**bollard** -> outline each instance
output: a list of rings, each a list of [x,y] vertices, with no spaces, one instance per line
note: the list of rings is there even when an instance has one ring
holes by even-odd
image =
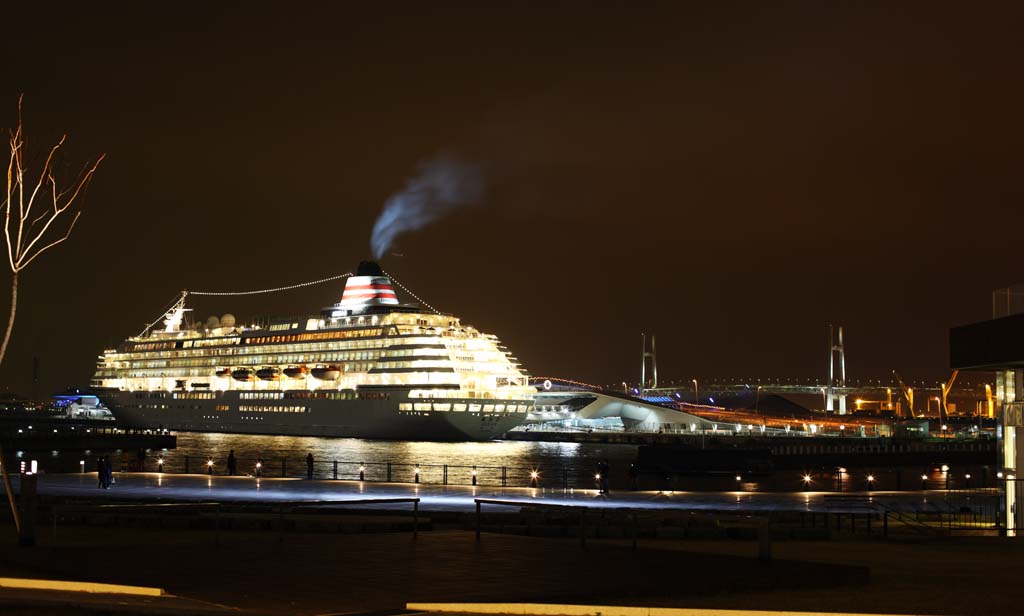
[[[365,477],[365,463],[361,463],[359,467],[359,481],[364,481]]]
[[[214,463],[212,458],[207,459],[207,466],[208,474],[211,475],[213,474],[213,467]]]
[[[187,455],[186,454],[184,462],[185,474],[189,474],[190,473],[189,464],[189,456]]]
[[[477,485],[477,473],[476,466],[474,465],[471,472],[471,477],[472,485],[475,486]],[[477,506],[479,512],[479,503]]]
[[[414,483],[419,483],[420,477],[420,470],[418,464],[414,467]]]
[[[336,481],[338,478],[338,463],[335,459],[335,461],[333,461],[333,477]]]
[[[443,468],[443,485],[447,485],[448,483],[448,465],[444,463]]]
[[[502,487],[506,487],[507,485],[507,467],[503,466],[501,468],[501,483]]]
[[[281,466],[282,470],[281,473],[281,477],[284,478],[286,477],[286,458],[283,458],[281,462]]]
[[[387,482],[391,482],[392,480],[392,463],[387,461],[386,466],[386,474]]]

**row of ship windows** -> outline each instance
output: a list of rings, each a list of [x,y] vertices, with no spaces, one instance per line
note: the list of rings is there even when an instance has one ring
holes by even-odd
[[[200,368],[178,367],[142,369],[135,368],[127,369],[99,369],[94,378],[154,378],[174,376],[178,377],[182,376],[205,377],[209,376],[210,367]],[[339,366],[344,373],[365,373],[372,369],[374,365],[371,361],[366,363],[344,363]],[[260,362],[249,366],[250,369],[267,364]]]
[[[256,364],[265,362],[286,364],[299,363],[309,363],[376,360],[379,353],[372,351],[350,351],[347,352],[305,355],[301,354],[281,355],[260,355],[244,359],[247,364]],[[110,363],[104,362],[101,367],[126,368],[147,368],[217,366],[224,364],[223,358],[215,357],[200,357],[181,359],[153,359],[141,361],[117,361]]]
[[[522,413],[527,411],[528,405],[500,404],[488,405],[457,403],[438,403],[399,403],[399,411],[430,411],[447,412],[451,411],[455,412],[490,413],[512,413],[517,412]]]
[[[302,341],[342,339],[360,337],[375,337],[380,336],[382,330],[378,328],[325,332],[315,332],[291,335],[271,336],[256,337],[244,339],[246,344],[259,344]],[[136,343],[130,349],[135,352],[168,349],[212,346],[235,345],[240,343],[243,339],[234,336],[222,338],[197,340],[179,340]]]
[[[245,339],[245,344],[291,343],[324,340],[364,337],[375,337],[380,336],[382,330],[378,328],[375,329],[347,330],[343,331],[321,332],[310,332],[299,334],[253,337]]]
[[[308,407],[302,406],[273,406],[251,405],[240,405],[237,409],[241,412],[274,412],[297,413],[301,413],[308,412]],[[227,410],[227,406],[222,407],[226,410]],[[221,407],[217,407],[219,411]]]
[[[246,356],[257,354],[274,354],[304,352],[331,351],[363,349],[386,349],[393,346],[427,347],[423,349],[411,349],[415,355],[417,350],[433,351],[427,354],[434,354],[439,347],[457,352],[462,351],[460,359],[471,360],[471,356],[465,354],[466,345],[459,341],[451,341],[446,345],[439,339],[418,337],[413,339],[393,338],[380,338],[314,343],[291,344],[279,349],[267,348],[263,346],[218,348],[214,349],[172,350],[137,353],[110,353],[105,356],[108,361],[117,361],[201,357]],[[508,355],[505,351],[494,350],[499,355]],[[487,343],[488,350],[493,350],[492,345]]]
[[[391,398],[388,392],[356,392],[351,390],[335,391],[302,391],[283,391],[240,392],[239,398],[243,400],[269,400],[292,399],[322,399],[341,400],[362,399],[383,400]],[[160,392],[137,392],[133,395],[137,399],[163,399],[169,396],[175,399],[213,399],[219,395],[214,392]],[[217,410],[228,410],[226,406],[222,409],[218,406]],[[157,408],[147,406],[139,408]]]
[[[413,338],[378,337],[324,342],[306,342],[289,344],[275,352],[366,349],[379,349],[401,344],[416,345],[428,344],[443,345],[443,341],[436,337],[417,336]],[[221,348],[203,349],[175,349],[171,347],[159,347],[165,350],[138,352],[134,350],[117,353],[109,353],[110,357],[121,360],[132,358],[138,359],[203,356],[244,355],[273,352],[275,349],[260,345],[236,345]],[[164,343],[146,343],[150,344],[166,344]]]

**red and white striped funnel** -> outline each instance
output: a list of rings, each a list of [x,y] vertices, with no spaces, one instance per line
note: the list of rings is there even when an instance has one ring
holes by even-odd
[[[348,278],[339,304],[339,308],[352,309],[378,305],[399,305],[398,301],[390,279],[383,272],[377,263],[365,261],[360,263],[355,275]]]

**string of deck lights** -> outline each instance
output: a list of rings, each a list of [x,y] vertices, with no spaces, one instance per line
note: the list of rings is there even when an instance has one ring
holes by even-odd
[[[226,291],[222,292],[214,291],[188,291],[189,294],[203,296],[242,296],[268,293],[291,290],[320,284],[352,276],[353,274],[350,272],[317,280],[286,286],[266,289],[245,291]]]
[[[424,306],[438,315],[443,314],[432,306],[420,298],[388,272],[382,272],[404,291]]]

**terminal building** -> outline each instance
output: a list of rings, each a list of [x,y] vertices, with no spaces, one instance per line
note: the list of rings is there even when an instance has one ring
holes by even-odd
[[[996,373],[995,413],[998,420],[997,437],[1000,441],[998,466],[1005,481],[1005,507],[1003,514],[1008,534],[1014,535],[1018,529],[1024,528],[1024,512],[1018,504],[1018,498],[1024,488],[1023,480],[1024,466],[1018,469],[1018,460],[1024,459],[1018,432],[1024,429],[1024,341],[1024,285],[998,290],[993,295],[993,319],[953,328],[950,332],[950,364],[953,369]]]

